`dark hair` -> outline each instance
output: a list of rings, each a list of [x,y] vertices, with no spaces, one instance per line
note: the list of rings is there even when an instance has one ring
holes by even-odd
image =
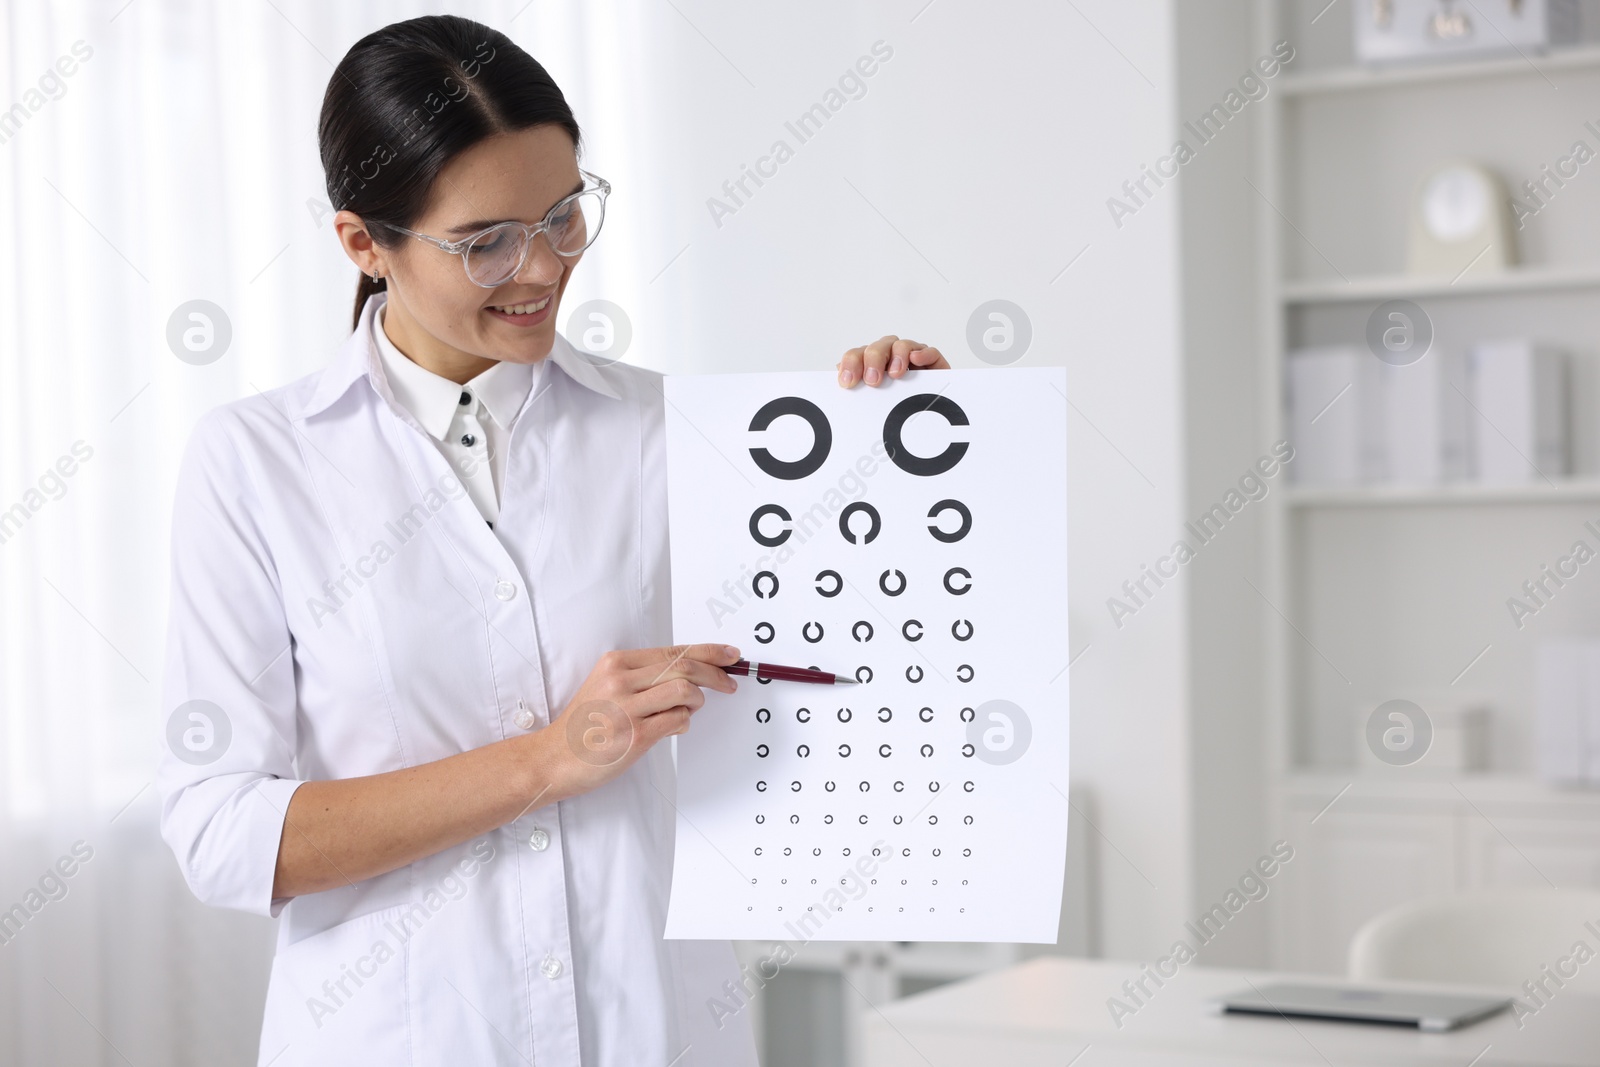
[[[393,23],[359,40],[340,61],[327,86],[319,122],[319,144],[329,200],[334,210],[352,210],[368,224],[375,242],[388,249],[404,238],[384,229],[385,224],[409,227],[423,212],[438,174],[455,155],[496,134],[551,124],[564,128],[577,148],[581,132],[565,97],[543,66],[503,33],[466,18],[440,14]],[[354,326],[368,297],[387,286],[362,274],[355,300]]]

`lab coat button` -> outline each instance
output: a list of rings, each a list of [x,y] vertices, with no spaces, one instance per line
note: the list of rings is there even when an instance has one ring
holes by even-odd
[[[511,582],[507,580],[499,580],[494,587],[494,593],[496,597],[502,601],[510,601],[516,594],[516,586]]]
[[[536,724],[536,717],[530,709],[522,708],[517,711],[514,717],[514,722],[517,727],[523,730],[531,730]]]
[[[470,404],[471,400],[471,394],[464,390],[460,395],[459,400],[459,404],[463,406]]]
[[[563,966],[560,960],[547,955],[541,963],[540,968],[541,972],[548,978],[552,980],[556,979],[563,973]]]
[[[530,833],[529,844],[534,851],[544,851],[548,846],[550,842],[550,836],[546,830],[537,827]]]

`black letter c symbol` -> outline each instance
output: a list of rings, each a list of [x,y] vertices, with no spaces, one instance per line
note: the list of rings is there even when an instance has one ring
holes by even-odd
[[[909,452],[901,439],[905,424],[913,415],[928,410],[943,416],[951,426],[966,426],[970,423],[964,411],[952,400],[939,394],[918,394],[903,400],[892,409],[884,423],[883,438],[887,453],[896,466],[910,474],[918,476],[934,476],[947,472],[959,462],[969,447],[969,442],[952,442],[937,457],[920,457]]]
[[[840,514],[839,525],[841,533],[847,541],[853,544],[864,544],[874,541],[881,530],[881,518],[876,508],[863,501],[856,501],[845,508]],[[858,512],[865,512],[869,518],[868,530],[859,538],[851,531],[850,519]]]
[[[776,547],[788,540],[793,531],[788,524],[793,520],[790,513],[778,504],[767,504],[759,507],[752,513],[749,523],[749,531],[754,540],[767,547]],[[784,524],[777,534],[769,536],[761,532],[760,521],[769,514],[778,517]]]
[[[960,500],[946,499],[936,503],[929,511],[928,518],[932,519],[948,510],[955,510],[960,517],[960,525],[955,531],[945,532],[935,523],[930,523],[928,528],[933,537],[944,543],[952,543],[960,541],[970,532],[972,525],[972,516],[970,510]]]
[[[783,480],[799,480],[819,470],[826,460],[832,445],[831,428],[825,415],[817,405],[803,398],[790,396],[777,398],[761,407],[750,421],[749,430],[753,432],[764,431],[779,417],[785,415],[796,415],[804,419],[811,427],[814,437],[814,442],[810,452],[799,460],[790,462],[778,460],[766,448],[750,448],[750,455],[759,468],[768,475]]]

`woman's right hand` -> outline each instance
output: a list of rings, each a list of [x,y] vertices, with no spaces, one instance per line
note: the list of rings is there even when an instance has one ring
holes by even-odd
[[[704,687],[732,694],[737,684],[722,668],[740,659],[739,649],[719,643],[612,651],[603,655],[566,708],[543,733],[554,743],[552,758],[557,762],[559,784],[550,783],[563,797],[586,792],[614,779],[663,738],[687,731],[692,714],[704,704]]]
[[[291,795],[274,874],[273,898],[285,898],[350,885],[386,873],[512,822],[529,811],[597,787],[618,776],[661,738],[687,730],[691,714],[704,704],[703,688],[734,692],[735,683],[721,668],[738,660],[738,650],[719,643],[611,652],[602,657],[571,702],[549,727],[428,763],[356,778],[305,782]]]

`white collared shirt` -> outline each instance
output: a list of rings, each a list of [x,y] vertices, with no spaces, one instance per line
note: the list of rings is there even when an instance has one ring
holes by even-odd
[[[497,518],[505,463],[505,444],[511,424],[527,396],[536,388],[544,365],[543,359],[531,365],[501,361],[460,385],[417,364],[398,349],[383,328],[385,305],[379,308],[371,328],[382,366],[394,397],[433,438],[448,461],[460,473],[472,502],[491,527]]]
[[[368,775],[423,764],[547,726],[607,650],[668,644],[671,620],[662,392],[658,375],[635,367],[592,364],[558,335],[539,385],[508,424],[499,519],[490,531],[440,450],[392,392],[370,330],[382,293],[367,300],[359,325],[326,370],[211,410],[196,425],[179,472],[172,526],[172,595],[163,691],[168,726],[159,777],[163,832],[196,896],[210,904],[281,917],[260,1045],[260,1064],[502,1064],[511,1067],[742,1067],[756,1063],[747,1010],[750,982],[726,942],[662,939],[673,855],[675,771],[670,745],[658,744],[606,786],[526,813],[504,827],[384,875],[284,902],[270,897],[286,808],[301,782]]]

